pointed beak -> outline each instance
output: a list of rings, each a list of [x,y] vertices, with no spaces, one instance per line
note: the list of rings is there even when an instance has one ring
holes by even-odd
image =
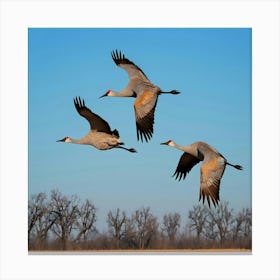
[[[99,99],[107,96],[107,93],[105,93],[105,94],[99,97]]]
[[[168,143],[169,141],[165,142],[159,144],[163,145],[168,145]]]
[[[55,141],[57,142],[64,142],[64,138],[62,139]]]

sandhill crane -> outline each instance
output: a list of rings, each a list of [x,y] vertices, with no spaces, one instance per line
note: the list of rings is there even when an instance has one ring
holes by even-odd
[[[69,137],[66,137],[60,140],[57,140],[57,142],[62,142],[78,144],[84,144],[93,146],[100,150],[108,150],[114,148],[120,148],[128,151],[133,153],[137,151],[132,148],[129,149],[122,146],[125,143],[121,143],[118,131],[116,129],[112,131],[109,125],[106,121],[86,107],[84,100],[77,96],[74,100],[74,104],[77,111],[81,116],[88,120],[90,124],[90,130],[88,134],[82,138],[77,140],[73,139]]]
[[[109,90],[103,95],[100,98],[107,96],[126,97],[132,97],[136,98],[134,105],[135,114],[136,122],[137,136],[137,140],[141,139],[143,143],[143,139],[147,142],[151,139],[153,132],[154,117],[155,109],[159,95],[164,93],[169,94],[179,94],[180,92],[176,90],[172,90],[167,92],[161,90],[157,85],[153,85],[141,69],[131,61],[125,57],[122,53],[116,50],[111,53],[113,60],[117,66],[124,69],[128,73],[130,80],[126,88],[119,92],[116,92],[112,90]]]
[[[173,175],[177,180],[185,179],[186,176],[191,170],[198,162],[203,161],[200,169],[201,173],[200,182],[200,186],[199,201],[203,198],[203,205],[206,196],[209,207],[210,207],[210,197],[215,207],[218,205],[219,197],[220,182],[224,172],[226,165],[231,166],[239,170],[242,170],[242,166],[238,165],[234,165],[230,163],[214,148],[204,142],[196,142],[192,144],[187,146],[182,146],[177,144],[172,140],[168,141],[160,144],[171,146],[183,151],[184,152],[180,159],[177,167]]]

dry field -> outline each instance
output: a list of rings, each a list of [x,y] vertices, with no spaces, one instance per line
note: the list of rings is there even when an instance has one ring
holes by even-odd
[[[216,253],[229,254],[233,253],[236,254],[240,254],[238,253],[245,254],[243,253],[251,254],[253,250],[247,249],[235,249],[229,248],[231,249],[185,249],[175,250],[171,249],[145,250],[69,250],[65,251],[59,250],[29,250],[30,255],[31,254],[84,254],[112,254],[110,253],[117,254],[129,253],[132,254],[185,254],[183,253],[190,254],[194,253],[211,254],[218,254]]]

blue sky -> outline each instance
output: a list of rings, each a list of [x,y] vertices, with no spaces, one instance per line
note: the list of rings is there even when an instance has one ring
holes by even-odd
[[[99,226],[106,228],[105,217],[108,211],[117,207],[130,213],[143,206],[150,206],[153,213],[159,217],[166,213],[177,211],[185,218],[189,209],[198,203],[200,175],[200,165],[195,166],[185,181],[177,182],[171,177],[177,165],[182,152],[173,148],[159,145],[162,142],[172,139],[179,144],[187,145],[197,141],[204,141],[213,146],[231,162],[241,164],[245,169],[241,171],[228,167],[225,172],[221,184],[220,197],[222,201],[228,201],[233,208],[251,207],[251,29],[244,28],[206,29],[117,29],[54,29],[30,28],[28,34],[28,84],[29,144],[28,148],[29,162],[29,195],[41,192],[49,193],[53,189],[58,189],[65,194],[76,194],[83,199],[88,198],[92,200],[98,209]],[[142,69],[152,82],[165,90],[178,89],[181,95],[160,95],[155,114],[154,136],[149,143],[137,142],[133,103],[133,98],[97,98],[110,89],[118,91],[124,88],[128,81],[127,73],[115,65],[110,54],[115,49],[122,50],[125,55]],[[57,143],[56,140],[68,136],[75,138],[83,137],[88,131],[89,126],[86,120],[79,116],[73,104],[73,99],[80,95],[90,109],[108,121],[112,129],[117,128],[126,147],[134,147],[139,152],[135,154],[120,150],[100,151],[90,146]]]

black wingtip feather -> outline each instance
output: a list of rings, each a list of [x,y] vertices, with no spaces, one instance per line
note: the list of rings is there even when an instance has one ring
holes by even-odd
[[[125,56],[121,51],[115,50],[116,51],[112,51],[111,54],[112,58],[117,66],[119,66],[121,64],[128,64],[132,65],[138,70],[148,79],[144,72],[140,68],[127,58]]]
[[[214,206],[216,209],[216,203],[215,199],[211,196],[211,199]]]
[[[144,141],[148,142],[152,138],[153,132],[153,128],[154,127],[150,128],[143,122],[140,126],[136,121],[137,137],[138,142],[140,139],[142,143]]]
[[[204,191],[200,191],[199,196],[199,201],[200,201],[202,197],[202,199],[203,205],[205,202],[205,197],[208,205],[210,209],[211,207],[211,201],[212,203],[213,204],[215,208],[219,205],[219,193],[215,196],[211,195],[211,193],[208,193]]]
[[[185,179],[187,175],[191,170],[199,161],[197,158],[187,153],[183,153],[183,154],[180,159],[176,169],[173,175],[174,178],[175,176],[175,180],[181,181],[179,180],[185,180]]]
[[[209,208],[210,206],[211,208],[210,204],[210,201],[209,196],[206,196]]]
[[[136,122],[137,136],[137,140],[141,139],[141,141],[145,140],[146,142],[150,141],[152,137],[154,132],[154,127],[153,129],[154,123],[154,118],[155,106],[146,116],[142,118],[137,120]]]
[[[133,63],[127,59],[121,51],[118,51],[117,49],[111,52],[111,54],[112,58],[116,64],[117,65],[121,64],[122,63]]]
[[[83,107],[85,107],[85,103],[83,99],[83,102],[82,102],[80,97],[76,97],[75,99],[74,97],[74,104],[77,111]]]
[[[114,129],[112,132],[112,134],[118,137],[119,139],[119,136],[120,138],[119,133],[117,129]]]

